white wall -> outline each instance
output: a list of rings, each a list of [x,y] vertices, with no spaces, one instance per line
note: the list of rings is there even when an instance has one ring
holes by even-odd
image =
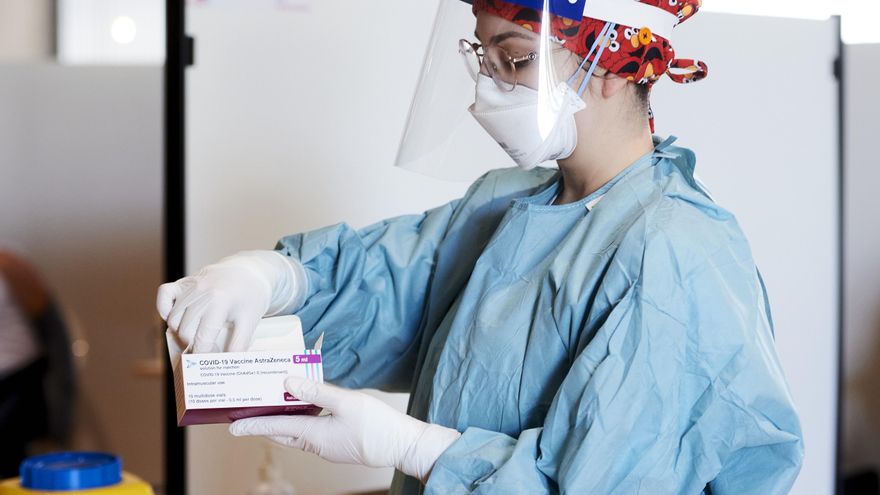
[[[805,20],[702,13],[680,27],[675,43],[677,57],[704,58],[711,72],[706,80],[690,85],[658,84],[653,99],[658,133],[678,134],[697,154],[697,174],[705,181],[718,203],[732,211],[745,232],[767,286],[776,333],[776,346],[801,420],[806,450],[803,468],[792,494],[821,495],[834,493],[835,434],[836,426],[838,324],[837,87],[832,68],[837,49],[836,27],[831,20]],[[749,36],[731,41],[715,33],[748,32]],[[788,45],[767,44],[784,32]]]
[[[880,194],[880,155],[877,150],[877,138],[880,134],[880,94],[877,83],[880,78],[880,44],[847,46],[846,55],[846,75],[848,84],[846,90],[846,152],[845,287],[845,360],[844,445],[843,458],[845,471],[850,472],[870,468],[880,472],[880,361],[876,358],[880,352],[880,251]]]
[[[86,339],[91,347],[80,371],[81,392],[74,447],[112,451],[122,455],[125,468],[156,484],[162,481],[162,387],[159,378],[139,376],[134,373],[135,361],[155,355],[154,340],[161,335],[154,307],[155,290],[161,279],[161,157],[161,68],[68,68],[47,64],[0,66],[0,246],[11,247],[37,264],[74,321],[78,336]]]
[[[238,249],[269,248],[282,235],[343,221],[359,226],[396,214],[419,211],[462,194],[465,185],[439,182],[391,167],[418,73],[436,2],[392,1],[382,9],[410,23],[384,22],[382,30],[362,21],[378,15],[371,4],[348,0],[341,2],[313,2],[298,10],[277,10],[263,4],[249,9],[239,3],[191,5],[188,32],[196,37],[196,65],[188,75],[188,268],[190,272]],[[793,494],[832,494],[836,387],[836,166],[836,90],[830,67],[836,45],[832,23],[705,14],[683,26],[675,46],[680,56],[706,57],[712,72],[709,80],[682,88],[664,80],[654,98],[659,133],[676,133],[698,153],[698,170],[722,204],[735,212],[750,240],[769,289],[777,330],[778,349],[802,418],[807,446],[806,464]],[[253,484],[262,454],[260,441],[233,439],[222,426],[189,428],[188,470],[190,494],[242,493]],[[305,494],[324,494],[386,486],[390,473],[329,464],[295,451],[283,455],[286,476]],[[766,45],[782,32],[798,51],[778,45]],[[732,44],[725,32],[750,32]]]
[[[375,3],[347,0],[343,2],[303,2],[303,10],[276,10],[269,1],[256,6],[191,6],[188,11],[188,32],[196,38],[196,65],[188,71],[187,112],[187,268],[189,272],[239,249],[272,248],[280,236],[343,221],[359,226],[394,215],[419,211],[461,195],[467,185],[442,183],[392,167],[397,147],[436,5],[432,2],[392,0],[381,8],[418,22],[386,31],[370,29],[370,37],[356,34],[366,30],[362,20],[376,14]],[[188,491],[189,495],[243,494],[256,483],[265,440],[230,438],[224,425],[188,428]],[[318,495],[388,487],[392,470],[333,465],[302,452],[286,451],[278,456],[287,477],[302,494]],[[403,411],[407,396],[386,394],[381,396]],[[367,56],[356,60],[341,57],[353,51]],[[411,42],[399,45],[399,36]]]

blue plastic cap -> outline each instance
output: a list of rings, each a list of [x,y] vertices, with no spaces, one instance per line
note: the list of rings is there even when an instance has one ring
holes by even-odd
[[[555,15],[578,21],[584,17],[585,0],[550,0],[545,3],[545,0],[505,0],[506,2],[534,9],[540,12],[549,6],[549,12]],[[474,0],[463,0],[465,3],[472,4]]]
[[[29,458],[22,462],[20,468],[21,486],[28,489],[41,490],[79,490],[111,486],[120,483],[122,479],[120,458],[111,454],[92,452],[66,452],[42,455]]]

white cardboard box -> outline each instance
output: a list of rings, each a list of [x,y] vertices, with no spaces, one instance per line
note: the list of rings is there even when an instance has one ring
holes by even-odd
[[[174,332],[166,331],[166,337],[174,378],[178,425],[183,426],[202,424],[226,423],[249,417],[276,415],[316,414],[321,411],[317,406],[297,399],[284,390],[284,381],[289,376],[299,376],[323,382],[323,368],[319,342],[315,349],[305,349],[300,320],[295,315],[263,319],[256,329],[254,341],[247,352],[219,352],[192,354],[181,346]],[[224,330],[218,338],[218,349],[224,347],[229,335]]]

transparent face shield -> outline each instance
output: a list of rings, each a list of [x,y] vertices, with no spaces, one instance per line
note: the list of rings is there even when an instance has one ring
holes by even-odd
[[[491,169],[516,165],[526,169],[571,156],[578,141],[574,116],[586,106],[582,96],[595,67],[562,45],[552,34],[550,8],[535,12],[541,16],[540,25],[548,26],[539,33],[501,17],[481,10],[475,18],[471,5],[460,0],[441,0],[420,78],[398,153],[396,166],[448,180],[471,180]],[[613,32],[610,22],[596,41],[593,51],[599,59]]]

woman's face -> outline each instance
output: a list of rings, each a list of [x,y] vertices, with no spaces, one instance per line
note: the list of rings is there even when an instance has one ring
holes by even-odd
[[[514,23],[485,12],[479,12],[476,19],[475,35],[479,43],[483,45],[484,58],[481,72],[486,75],[494,75],[509,84],[517,83],[538,90],[540,64],[544,64],[553,70],[557,81],[566,80],[576,71],[580,61],[578,55],[551,41],[550,60],[541,60],[539,35]],[[523,60],[515,65],[515,72],[510,69],[510,58],[518,59],[527,57],[529,53],[538,53],[538,60]]]

